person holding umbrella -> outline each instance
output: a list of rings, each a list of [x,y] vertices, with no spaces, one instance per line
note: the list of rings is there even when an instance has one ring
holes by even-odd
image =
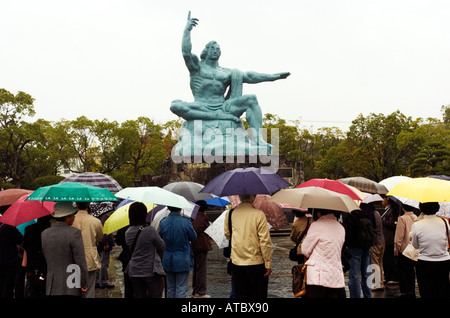
[[[88,274],[84,249],[82,235],[80,230],[72,226],[77,210],[70,201],[65,201],[56,203],[52,215],[56,220],[55,224],[49,228],[43,231],[41,236],[43,253],[47,264],[46,287],[46,296],[71,297],[81,297],[87,290],[87,276]]]
[[[449,239],[449,233],[448,224],[446,220],[435,215],[439,208],[439,202],[427,202],[425,203],[420,203],[419,207],[424,216],[421,220],[414,222],[411,229],[412,245],[419,250],[416,274],[421,298],[447,298],[449,295],[449,280],[450,256],[447,247]]]
[[[193,259],[191,251],[190,242],[196,241],[197,235],[191,222],[188,218],[181,216],[181,208],[177,207],[168,206],[170,214],[160,222],[159,232],[165,243],[165,249],[162,260],[162,264],[166,274],[167,298],[185,298],[188,289],[189,277],[189,271],[193,269]]]
[[[95,298],[95,285],[97,272],[101,267],[100,258],[97,249],[97,244],[103,239],[103,227],[101,221],[88,213],[88,209],[90,202],[75,202],[78,209],[77,214],[74,219],[73,226],[81,230],[87,265],[89,274],[88,279],[88,292],[83,296],[86,298]]]
[[[236,298],[267,298],[268,286],[268,278],[271,273],[272,249],[272,244],[267,221],[264,212],[256,209],[252,206],[255,194],[241,194],[240,199],[241,203],[231,212],[231,229],[228,225],[228,219],[230,215],[229,211],[225,217],[224,228],[225,235],[229,241],[232,235],[231,246],[231,253],[230,258],[232,262],[232,273]]]

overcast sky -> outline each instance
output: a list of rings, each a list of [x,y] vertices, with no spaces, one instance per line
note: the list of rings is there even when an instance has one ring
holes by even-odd
[[[181,54],[181,39],[189,9],[200,22],[192,31],[193,53],[199,54],[209,40],[219,41],[222,52],[220,66],[264,73],[289,72],[293,74],[286,80],[244,86],[244,94],[256,94],[263,113],[273,113],[287,120],[300,120],[304,127],[337,126],[345,129],[359,114],[382,113],[386,115],[398,110],[408,116],[441,118],[441,105],[450,105],[450,0],[279,0],[175,1],[130,0],[0,0],[0,86],[15,94],[20,90],[31,94],[35,100],[36,118],[58,121],[63,118],[71,120],[83,115],[91,119],[104,119],[121,122],[146,115],[160,124],[178,117],[169,110],[172,99],[192,100],[188,73]]]

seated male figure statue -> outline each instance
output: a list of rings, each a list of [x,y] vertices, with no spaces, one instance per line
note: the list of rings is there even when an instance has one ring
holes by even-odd
[[[255,146],[265,146],[269,145],[262,139],[262,112],[255,95],[242,95],[242,83],[257,83],[287,78],[290,74],[289,72],[270,74],[264,74],[253,72],[246,72],[220,67],[218,62],[221,54],[220,45],[214,41],[208,43],[199,58],[192,53],[191,30],[198,24],[198,19],[190,17],[190,11],[184,31],[182,41],[182,52],[185,63],[190,73],[190,85],[194,98],[194,102],[186,102],[179,100],[174,100],[170,108],[172,112],[188,121],[194,120],[215,121],[232,121],[236,123],[241,123],[240,117],[245,112],[249,128],[253,128],[257,133],[251,135],[251,143]]]

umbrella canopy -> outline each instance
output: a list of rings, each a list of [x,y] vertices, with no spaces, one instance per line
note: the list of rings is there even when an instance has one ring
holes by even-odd
[[[443,202],[450,201],[450,181],[439,179],[425,177],[427,178],[414,178],[411,180],[400,183],[392,188],[387,194],[388,195],[411,199],[421,202]]]
[[[26,200],[43,201],[53,201],[57,202],[62,201],[87,202],[114,201],[118,201],[117,197],[107,189],[94,186],[82,183],[74,182],[68,182],[66,183],[61,183],[39,188],[30,195]]]
[[[224,207],[222,206],[230,205],[231,203],[230,199],[226,196],[222,197],[219,197],[214,195],[214,198],[212,199],[206,199],[205,201],[208,205],[219,206]]]
[[[26,194],[30,194],[34,191],[30,190],[22,189],[18,189],[14,188],[16,189],[8,189],[0,191],[0,206],[3,206],[10,205],[16,201],[21,197]]]
[[[16,201],[8,208],[0,219],[0,223],[8,224],[13,226],[17,226],[41,217],[52,214],[55,202],[48,201],[44,202],[34,201],[26,201],[26,199],[32,194],[30,193],[22,196]]]
[[[266,216],[267,222],[271,225],[274,230],[280,229],[289,224],[285,213],[281,206],[278,203],[269,201],[270,197],[269,195],[257,195],[253,202],[253,206],[258,209],[264,212]]]
[[[252,167],[248,168],[237,168],[232,170],[226,171],[213,179],[201,190],[201,192],[214,194],[220,197],[224,196],[246,194],[271,194],[281,189],[291,186],[292,185],[280,176],[264,168],[259,168]]]
[[[84,173],[75,174],[64,179],[59,183],[73,182],[77,182],[91,185],[107,189],[113,193],[119,192],[122,188],[116,180],[109,176],[105,174],[93,172],[82,172]]]
[[[351,177],[347,178],[343,178],[338,180],[346,184],[353,186],[361,191],[373,194],[385,194],[389,191],[388,190],[385,186],[378,183],[372,180],[362,177]]]
[[[224,231],[224,227],[225,217],[228,210],[223,211],[221,215],[214,220],[209,227],[206,228],[204,232],[209,236],[212,238],[219,248],[224,248],[228,246],[229,245],[229,241],[225,236]]]
[[[204,186],[199,183],[187,181],[182,181],[178,182],[174,182],[170,183],[163,187],[163,189],[170,191],[174,193],[182,196],[189,201],[193,201],[210,199],[215,198],[211,194],[205,193],[200,193]]]
[[[357,200],[362,200],[365,198],[362,196],[360,196],[354,191],[345,184],[342,182],[338,180],[322,179],[311,179],[297,186],[296,188],[299,188],[315,186],[323,188],[329,190],[337,192],[343,194],[349,195],[352,199]]]
[[[379,184],[383,185],[389,190],[390,190],[395,186],[400,183],[406,181],[411,180],[412,178],[405,176],[393,176],[388,178],[387,178],[380,181]]]
[[[174,193],[165,189],[155,186],[151,186],[147,187],[128,187],[120,191],[115,195],[119,198],[126,199],[143,202],[144,203],[151,203],[159,205],[170,206],[177,207],[183,209],[188,209],[192,208],[192,204],[182,196]]]
[[[328,190],[318,187],[307,187],[305,188],[283,189],[273,195],[269,201],[288,204],[302,208],[316,208],[340,211],[345,212],[350,212],[354,210],[359,210],[358,206],[350,196]]]
[[[118,208],[112,213],[104,223],[103,230],[104,234],[110,234],[120,229],[129,225],[129,207],[133,202],[124,205]],[[147,211],[149,211],[155,207],[155,205],[150,203],[143,203],[147,206]]]

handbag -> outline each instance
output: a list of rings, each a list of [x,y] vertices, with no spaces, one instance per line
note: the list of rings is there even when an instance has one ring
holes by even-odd
[[[417,261],[418,259],[419,250],[415,248],[414,247],[410,242],[403,251],[402,254],[403,255],[409,258],[414,261]]]
[[[299,238],[299,239],[296,245],[290,249],[289,254],[289,259],[293,261],[300,261],[304,259],[298,254],[297,253],[298,247],[306,234],[309,228],[309,218],[307,218],[307,224],[304,231],[303,232]]]
[[[292,267],[292,292],[294,293],[294,297],[297,298],[301,297],[306,295],[306,281],[307,265],[305,264],[299,264],[301,265],[296,265]]]

